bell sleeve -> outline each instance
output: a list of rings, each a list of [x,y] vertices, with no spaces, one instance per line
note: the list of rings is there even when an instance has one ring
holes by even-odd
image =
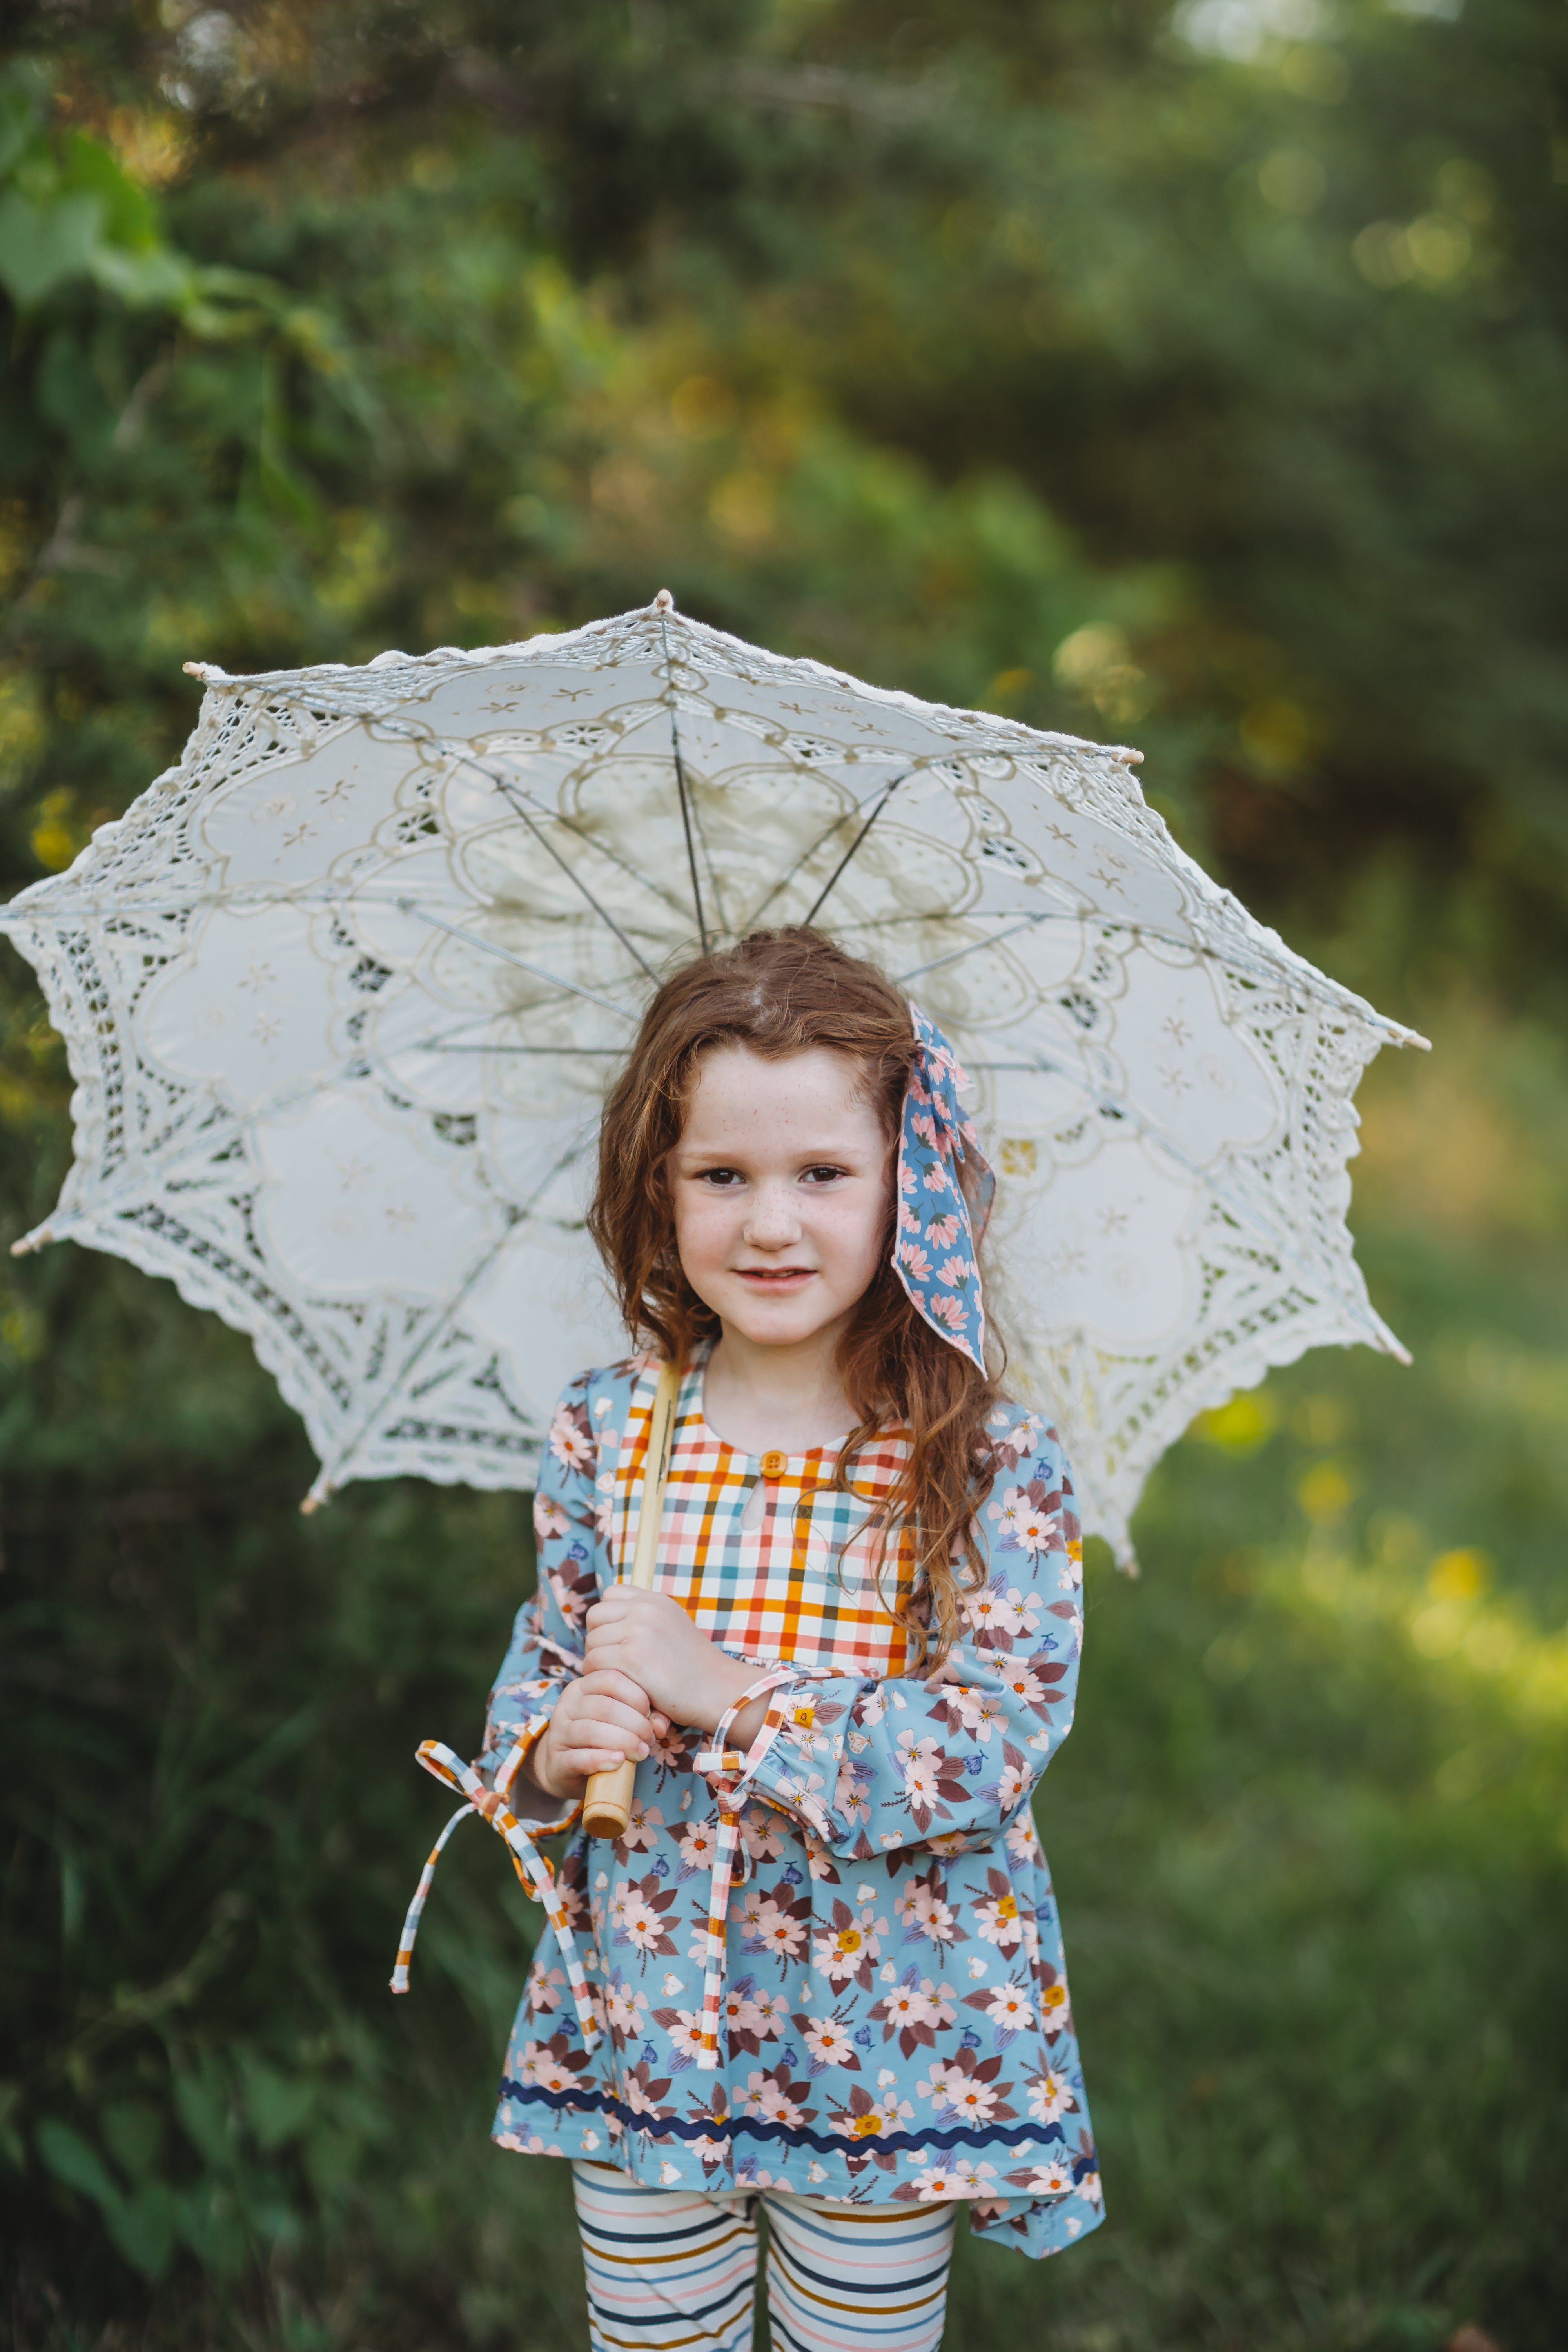
[[[991,1433],[996,1475],[969,1531],[973,1578],[962,1601],[961,1637],[931,1676],[802,1678],[769,1709],[777,1728],[745,1774],[745,1792],[794,1813],[838,1858],[866,1860],[899,1848],[991,1843],[1027,1804],[1037,1781],[1070,1728],[1081,1642],[1081,1539],[1069,1474],[1055,1433],[1011,1408]]]
[[[494,1786],[524,1797],[531,1784],[517,1780],[522,1763],[542,1736],[565,1687],[582,1670],[586,1612],[599,1593],[595,1562],[597,1446],[589,1404],[589,1374],[571,1382],[557,1404],[546,1442],[533,1507],[538,1570],[536,1591],[518,1611],[509,1648],[489,1697],[484,1748],[477,1767]]]

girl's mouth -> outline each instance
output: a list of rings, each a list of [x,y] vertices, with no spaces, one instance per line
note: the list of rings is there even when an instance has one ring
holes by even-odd
[[[744,1268],[735,1270],[742,1281],[760,1289],[765,1288],[776,1291],[797,1288],[815,1277],[815,1269],[796,1266],[777,1268]]]

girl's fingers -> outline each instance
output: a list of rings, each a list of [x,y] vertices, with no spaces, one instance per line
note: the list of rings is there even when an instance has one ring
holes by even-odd
[[[585,1748],[570,1750],[561,1760],[561,1771],[565,1778],[585,1779],[595,1774],[615,1772],[628,1759],[620,1751],[612,1749]]]
[[[590,1747],[599,1749],[614,1748],[617,1750],[617,1760],[629,1754],[639,1760],[651,1752],[651,1742],[646,1722],[623,1723],[612,1715],[596,1714],[583,1720],[574,1722],[563,1730],[562,1744],[569,1752]]]
[[[650,1736],[651,1727],[648,1714],[600,1694],[589,1694],[562,1717],[562,1735],[581,1738],[584,1725],[611,1727],[631,1738],[646,1742]]]
[[[610,1774],[619,1771],[630,1759],[635,1764],[636,1759],[629,1759],[616,1750],[592,1748],[573,1751],[562,1760],[560,1769],[563,1779],[568,1781],[580,1781],[596,1774]]]
[[[585,1696],[601,1697],[620,1702],[646,1717],[649,1706],[646,1692],[633,1677],[612,1666],[590,1666],[572,1689]]]
[[[626,1761],[641,1762],[652,1752],[653,1742],[670,1732],[670,1719],[665,1713],[653,1709],[644,1689],[635,1679],[614,1668],[601,1667],[584,1673],[563,1695],[552,1723],[548,1768],[552,1780],[576,1782],[592,1774],[615,1770]]]

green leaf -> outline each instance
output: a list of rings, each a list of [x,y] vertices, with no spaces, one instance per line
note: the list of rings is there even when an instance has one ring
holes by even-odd
[[[304,2161],[311,2181],[321,2194],[329,2195],[351,2177],[362,2153],[362,2144],[355,2136],[331,2126],[321,2126],[311,2132],[304,2146]]]
[[[82,194],[65,196],[47,205],[35,205],[15,189],[0,200],[0,279],[20,307],[28,307],[64,280],[84,274],[98,236],[103,206],[98,195]]]
[[[100,244],[89,257],[89,268],[95,283],[132,308],[162,308],[179,311],[195,301],[200,275],[184,257],[163,246],[136,248]]]
[[[72,131],[61,142],[62,184],[71,191],[97,197],[102,207],[104,236],[120,246],[153,247],[161,242],[156,211],[149,194],[133,180],[108,149],[84,133]]]
[[[228,2125],[230,2098],[228,2083],[219,2063],[209,2055],[204,2056],[196,2072],[178,2072],[174,2085],[175,2105],[182,2123],[197,2149],[212,2163],[226,2169],[234,2155]]]
[[[78,335],[72,329],[60,328],[48,338],[38,370],[36,392],[40,414],[80,449],[92,454],[102,447],[112,435],[116,416]],[[67,1902],[74,1884],[69,1855],[62,1857],[62,1906],[68,1924],[75,1915]],[[79,1895],[74,1899],[79,1908],[85,1896]]]
[[[34,2137],[39,2155],[57,2178],[106,2209],[119,2205],[121,2193],[94,2147],[74,2127],[54,2117],[44,2117],[36,2127]]]
[[[105,2210],[106,2229],[117,2248],[142,2275],[155,2282],[167,2271],[174,2248],[175,2200],[170,2189],[162,2182],[151,2182]]]
[[[105,2140],[121,2169],[133,2182],[143,2180],[157,2171],[163,2138],[163,2119],[158,2109],[146,2100],[125,2100],[112,2103],[103,2110],[101,2121]]]
[[[247,2231],[233,2193],[222,2183],[205,2180],[174,2200],[174,2220],[179,2236],[205,2266],[221,2274],[233,2274],[244,2262],[247,2251]]]
[[[315,2103],[316,2086],[309,2078],[284,2075],[259,2060],[247,2060],[243,2065],[244,2104],[255,2137],[262,2148],[271,2152],[297,2135]]]
[[[38,131],[39,112],[35,91],[27,87],[22,78],[14,72],[0,77],[0,173],[7,173]]]

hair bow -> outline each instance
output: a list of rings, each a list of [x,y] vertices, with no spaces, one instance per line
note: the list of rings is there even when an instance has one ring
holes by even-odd
[[[994,1192],[994,1177],[958,1098],[970,1084],[944,1035],[917,1007],[910,1008],[919,1051],[904,1096],[897,1172],[898,1198],[893,1264],[900,1281],[921,1318],[984,1371],[984,1318],[971,1205],[957,1178],[960,1161],[971,1170],[973,1210],[983,1234]]]

